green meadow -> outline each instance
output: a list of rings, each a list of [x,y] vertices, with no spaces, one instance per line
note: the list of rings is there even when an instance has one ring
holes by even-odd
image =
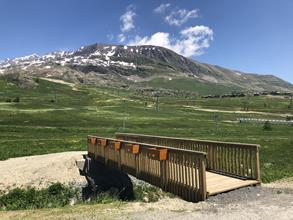
[[[261,149],[260,153],[261,161],[262,181],[268,182],[285,177],[293,176],[293,127],[285,125],[272,125],[272,130],[264,130],[263,125],[257,124],[240,123],[236,120],[241,117],[276,119],[284,119],[286,115],[293,114],[293,110],[288,108],[289,99],[277,97],[256,97],[204,99],[197,97],[190,98],[178,97],[160,97],[158,107],[156,109],[156,98],[139,95],[133,91],[119,90],[111,88],[78,86],[74,88],[68,85],[41,80],[36,88],[28,89],[22,89],[12,84],[0,80],[0,159],[3,160],[14,157],[78,150],[86,150],[86,135],[91,134],[96,134],[100,136],[113,137],[116,132],[127,132],[203,139],[261,144]],[[243,112],[244,103],[249,106],[249,112]],[[15,100],[19,96],[19,103]]]

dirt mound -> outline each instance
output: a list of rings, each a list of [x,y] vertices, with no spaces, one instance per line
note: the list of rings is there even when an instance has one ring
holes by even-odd
[[[59,182],[67,184],[82,185],[86,182],[84,177],[80,176],[78,169],[75,164],[76,159],[81,159],[83,154],[86,154],[86,152],[78,151],[80,152],[68,152],[52,154],[34,156],[15,158],[9,159],[5,161],[0,161],[0,190],[5,191],[14,188],[18,187],[25,188],[29,187],[44,188],[55,182]]]

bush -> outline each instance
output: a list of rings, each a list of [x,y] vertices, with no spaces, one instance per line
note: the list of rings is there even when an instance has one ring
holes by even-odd
[[[266,121],[263,126],[263,129],[266,130],[272,130],[272,127],[270,122],[268,121]]]
[[[39,77],[32,79],[37,83],[41,82],[40,81],[40,78]]]
[[[13,99],[13,102],[18,103],[20,102],[20,97],[15,97],[17,98]]]
[[[63,207],[69,205],[72,200],[74,200],[77,202],[82,202],[82,197],[79,189],[64,185],[60,183],[55,183],[45,189],[41,189],[39,190],[34,188],[24,189],[17,188],[10,191],[6,193],[0,191],[0,210],[14,210],[33,209],[50,208],[54,208]],[[146,184],[141,185],[134,186],[135,197],[136,201],[149,202],[155,202],[164,196],[168,196],[172,197],[172,194],[163,192],[162,190],[156,187]],[[96,198],[89,201],[89,203],[97,204],[104,204],[111,203],[119,201],[118,197],[113,196],[110,192],[104,192],[99,194],[98,194]]]
[[[27,209],[50,208],[63,207],[69,204],[70,200],[74,198],[78,197],[78,190],[72,188],[61,184],[62,183],[56,183],[45,189],[38,190],[34,188],[24,189],[17,188],[13,190],[6,194],[0,195],[0,209],[5,210],[14,210]]]
[[[135,195],[135,199],[139,201],[148,202],[155,202],[157,201],[164,196],[165,193],[159,188],[153,186],[149,186],[145,184],[141,185],[139,185],[135,186],[134,191]]]

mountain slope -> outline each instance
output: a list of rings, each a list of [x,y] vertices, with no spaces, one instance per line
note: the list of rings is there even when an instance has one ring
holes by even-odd
[[[44,77],[60,79],[77,83],[119,85],[135,85],[136,82],[145,82],[157,79],[167,79],[174,82],[183,78],[188,79],[193,82],[205,84],[211,87],[218,86],[230,88],[234,90],[245,91],[249,90],[252,91],[274,90],[279,91],[293,91],[293,86],[289,83],[282,80],[274,76],[267,75],[249,74],[199,62],[186,58],[168,49],[155,46],[131,46],[94,44],[89,46],[83,47],[76,51],[70,52],[63,51],[50,53],[43,56],[33,55],[16,59],[3,61],[0,64],[0,74],[18,72],[23,76],[28,78],[33,77]]]

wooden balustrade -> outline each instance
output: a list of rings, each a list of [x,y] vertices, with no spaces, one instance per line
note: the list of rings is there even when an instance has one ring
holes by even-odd
[[[207,170],[246,179],[252,179],[260,181],[259,147],[260,145],[235,143],[223,142],[189,139],[158,136],[143,135],[137,134],[118,133],[115,138],[124,140],[152,144],[165,146],[169,146],[175,148],[186,149],[194,151],[199,151],[207,153]]]
[[[88,153],[90,157],[113,168],[119,169],[132,175],[142,180],[146,181],[167,191],[179,196],[188,201],[195,202],[205,200],[207,195],[206,178],[206,153],[189,150],[151,144],[122,140],[103,138],[95,136],[88,136]]]

